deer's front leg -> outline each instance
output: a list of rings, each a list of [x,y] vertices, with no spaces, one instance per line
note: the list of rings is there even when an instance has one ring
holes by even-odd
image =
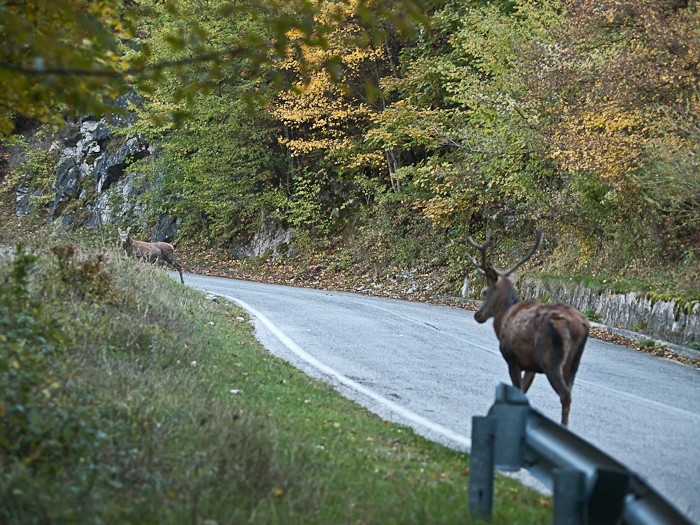
[[[512,384],[517,388],[521,389],[521,369],[518,363],[513,361],[509,361],[508,364],[509,374],[511,378]]]
[[[528,393],[527,392],[531,385],[535,377],[535,372],[525,372],[523,378],[522,389],[524,393]]]

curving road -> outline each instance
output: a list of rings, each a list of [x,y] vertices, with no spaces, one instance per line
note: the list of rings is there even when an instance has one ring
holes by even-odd
[[[188,274],[185,279],[188,286],[226,296],[245,308],[254,319],[258,338],[269,350],[315,377],[328,381],[340,391],[386,419],[406,424],[425,436],[451,447],[466,450],[470,448],[471,416],[485,414],[493,403],[496,384],[510,381],[491,324],[479,325],[473,319],[473,313],[462,309],[343,293],[265,284]],[[700,370],[599,340],[589,340],[581,364],[573,393],[570,429],[639,473],[694,521],[700,523]],[[560,417],[560,402],[543,376],[538,376],[528,394],[530,404],[557,422]]]

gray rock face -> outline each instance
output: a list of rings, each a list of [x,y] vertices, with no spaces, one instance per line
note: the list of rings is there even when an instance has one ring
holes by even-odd
[[[57,176],[56,181],[53,187],[55,194],[55,198],[50,210],[50,216],[54,218],[58,217],[69,202],[79,196],[80,181],[81,177],[77,158],[65,152],[76,152],[78,148],[68,148],[62,152],[57,169]]]
[[[64,226],[78,222],[78,226],[92,227],[105,224],[127,217],[139,217],[144,210],[137,210],[133,197],[139,193],[127,171],[132,163],[150,154],[149,146],[139,136],[123,136],[114,132],[115,126],[124,125],[133,118],[126,114],[98,120],[90,116],[85,116],[51,145],[51,149],[59,151],[55,182],[52,188],[54,198],[49,209],[50,219],[60,221]],[[15,212],[19,217],[32,212],[31,195],[37,195],[37,190],[24,186],[17,191]],[[134,95],[124,97],[117,105],[126,109]],[[76,214],[76,204],[82,206]]]
[[[143,216],[145,212],[141,204],[134,198],[143,192],[135,184],[132,176],[124,176],[113,184],[108,191],[101,193],[93,203],[86,206],[90,212],[90,217],[84,225],[86,227],[96,227],[109,224],[126,222],[134,224],[134,218]]]
[[[284,228],[276,221],[262,220],[252,241],[246,246],[240,249],[238,255],[242,257],[257,257],[269,253],[273,259],[278,257],[287,246],[288,248],[292,235],[292,231]]]
[[[92,169],[96,179],[96,188],[99,195],[108,189],[118,180],[124,176],[124,173],[129,164],[148,155],[149,151],[148,146],[137,137],[128,137],[125,143],[115,152],[111,154],[105,153],[95,158]]]
[[[36,187],[22,185],[18,187],[16,194],[15,211],[15,216],[20,217],[26,216],[34,211],[35,207],[31,201],[31,198],[37,196],[41,195],[41,191]]]
[[[177,227],[180,221],[172,216],[163,213],[159,218],[157,225],[150,238],[150,242],[170,241],[177,235]]]

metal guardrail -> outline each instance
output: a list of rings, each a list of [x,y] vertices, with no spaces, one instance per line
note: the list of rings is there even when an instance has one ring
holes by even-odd
[[[558,525],[693,525],[687,518],[637,474],[613,458],[530,407],[526,396],[517,388],[500,383],[496,391],[496,399],[487,416],[475,416],[472,420],[472,442],[469,493],[469,510],[488,519],[491,515],[493,502],[494,468],[504,471],[516,471],[523,467],[553,491],[553,524]]]

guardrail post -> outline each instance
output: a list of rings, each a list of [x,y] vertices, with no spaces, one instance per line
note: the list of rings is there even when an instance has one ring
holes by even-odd
[[[585,492],[585,487],[586,477],[584,473],[575,469],[560,468],[553,471],[553,483],[554,485],[553,496],[554,503],[553,508],[553,523],[557,525],[585,525],[587,522],[585,501],[582,496]]]
[[[530,406],[525,394],[517,388],[500,383],[496,391],[496,402],[489,411],[489,415],[496,417],[497,421],[495,440],[495,468],[501,471],[517,471],[524,466],[525,444],[525,430]]]
[[[630,489],[631,475],[629,471],[606,468],[597,468],[594,484],[589,495],[588,508],[589,522],[604,525],[616,525],[619,521],[624,509],[625,499]]]
[[[473,416],[472,421],[472,446],[470,460],[469,493],[469,506],[470,512],[480,515],[486,519],[490,519],[493,505],[494,475],[494,454],[496,423],[496,417],[490,416]]]
[[[496,401],[486,417],[473,416],[469,505],[470,511],[490,520],[493,504],[494,469],[512,471],[524,468],[554,491],[553,521],[555,525],[669,525],[691,525],[690,521],[660,494],[626,466],[530,407],[525,395],[516,388],[501,383],[496,389]]]

